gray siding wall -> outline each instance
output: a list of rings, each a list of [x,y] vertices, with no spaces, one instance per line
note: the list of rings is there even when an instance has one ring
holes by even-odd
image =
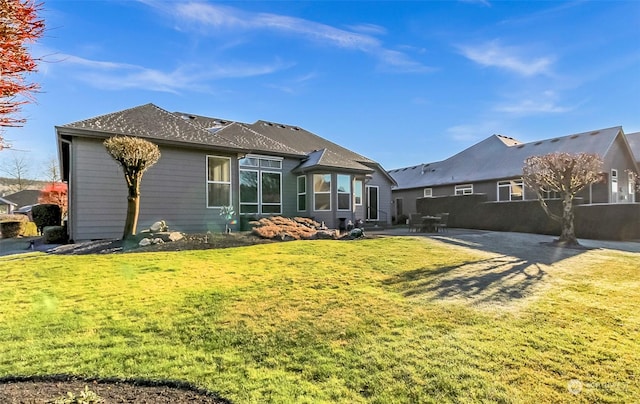
[[[143,175],[141,187],[140,213],[138,223],[138,231],[147,228],[155,221],[165,220],[172,230],[191,232],[213,231],[220,232],[225,226],[217,208],[206,208],[206,155],[213,155],[232,158],[231,176],[233,200],[238,201],[237,157],[218,153],[165,147],[161,147],[161,159]],[[101,141],[81,138],[74,138],[72,145],[71,210],[71,237],[76,240],[121,237],[126,215],[127,188],[121,168],[106,152]]]

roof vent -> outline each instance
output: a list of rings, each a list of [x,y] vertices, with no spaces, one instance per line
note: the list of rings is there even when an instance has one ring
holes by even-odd
[[[183,115],[185,114],[181,115],[181,118],[185,120],[192,120],[196,118],[195,116],[191,115]]]
[[[595,131],[593,132],[592,132],[588,135],[594,136],[592,135],[596,135],[600,133],[600,131]]]
[[[543,143],[544,142],[541,141],[534,143],[534,145],[539,145]]]
[[[579,135],[574,135],[569,138],[571,139],[575,139],[579,137]]]
[[[297,127],[290,127],[291,130],[298,131],[301,129]]]
[[[279,124],[278,127],[283,128],[283,129],[287,127],[286,126],[282,124]]]
[[[516,147],[519,149],[524,148],[525,145],[523,144],[519,145]]]
[[[559,140],[557,137],[556,139],[552,139],[551,142],[554,143],[559,141]]]

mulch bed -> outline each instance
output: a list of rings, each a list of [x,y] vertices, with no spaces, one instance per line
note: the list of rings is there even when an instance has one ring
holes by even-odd
[[[68,393],[72,393],[76,397],[80,397],[81,392],[87,387],[92,392],[98,395],[104,404],[119,403],[163,404],[174,403],[178,404],[187,403],[224,404],[232,402],[211,393],[182,382],[137,380],[115,379],[86,379],[65,375],[51,376],[12,377],[0,379],[0,403],[7,404],[46,404],[53,403],[58,399],[68,397]]]

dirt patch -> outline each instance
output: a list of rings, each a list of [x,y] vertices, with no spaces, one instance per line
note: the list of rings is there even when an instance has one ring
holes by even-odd
[[[194,387],[188,384],[175,382],[160,382],[140,380],[125,380],[111,379],[107,380],[83,379],[70,376],[51,376],[47,377],[39,377],[4,379],[0,379],[0,402],[9,404],[18,403],[54,403],[56,399],[69,398],[68,392],[79,399],[86,387],[91,392],[97,394],[102,401],[90,401],[92,402],[108,404],[113,403],[146,403],[150,404],[177,403],[193,403],[214,404],[231,403],[228,400],[221,398],[214,394]]]

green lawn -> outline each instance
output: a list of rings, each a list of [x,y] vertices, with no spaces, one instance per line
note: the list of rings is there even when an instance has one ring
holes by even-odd
[[[215,392],[238,403],[289,402],[461,403],[494,402],[630,402],[640,397],[640,254],[600,250],[586,251],[549,264],[484,252],[423,238],[401,237],[351,241],[303,241],[204,251],[81,256],[57,256],[38,253],[0,258],[0,376],[67,373],[88,376],[183,380]]]

